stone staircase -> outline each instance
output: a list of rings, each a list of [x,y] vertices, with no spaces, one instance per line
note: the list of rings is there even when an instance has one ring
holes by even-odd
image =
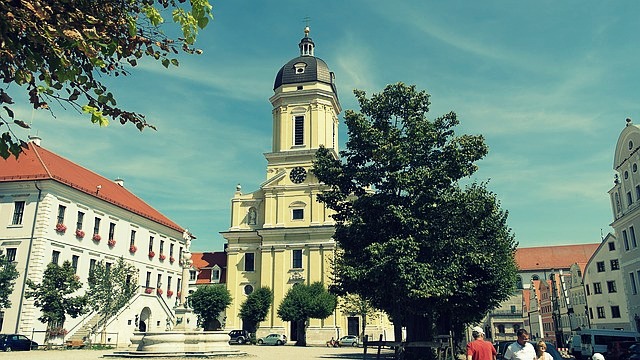
[[[85,323],[73,333],[72,332],[71,336],[66,338],[66,341],[71,341],[78,340],[82,341],[86,337],[88,337],[97,326],[101,319],[100,315],[96,311],[89,314]]]

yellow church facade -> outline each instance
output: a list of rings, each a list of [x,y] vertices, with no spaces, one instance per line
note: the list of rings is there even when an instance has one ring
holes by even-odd
[[[266,320],[259,324],[258,337],[273,333],[286,334],[290,341],[296,341],[295,323],[283,322],[277,315],[277,308],[289,289],[296,283],[310,284],[319,281],[327,287],[331,282],[332,263],[335,255],[336,244],[332,237],[335,229],[330,210],[316,198],[324,188],[311,171],[316,150],[323,145],[338,154],[338,115],[341,111],[335,84],[335,77],[323,60],[314,56],[314,45],[307,28],[299,46],[301,55],[286,63],[277,74],[274,84],[274,95],[269,99],[272,105],[273,127],[272,151],[264,154],[267,161],[266,176],[258,190],[245,194],[239,185],[231,202],[231,225],[228,231],[222,233],[227,242],[227,285],[233,300],[226,312],[225,329],[243,329],[239,313],[242,302],[257,288],[267,286],[274,292],[274,301]],[[330,339],[349,334],[360,335],[362,325],[360,317],[342,313],[337,308],[333,315],[323,320],[311,319],[307,328],[307,343],[320,344]],[[376,338],[381,334],[393,338],[393,333],[385,317],[377,317],[367,323],[367,334]]]

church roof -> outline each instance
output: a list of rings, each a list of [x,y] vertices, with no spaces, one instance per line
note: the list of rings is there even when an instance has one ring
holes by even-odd
[[[29,142],[17,159],[13,157],[6,159],[0,167],[0,183],[16,182],[21,181],[50,180],[63,184],[98,199],[102,200],[177,231],[183,233],[184,229],[136,196],[121,185],[37,145],[33,142]]]
[[[583,244],[521,248],[516,249],[515,259],[520,271],[521,270],[560,269],[569,269],[573,263],[586,263],[594,253],[600,244],[595,243],[591,244]]]
[[[322,59],[312,56],[305,56],[307,55],[297,57],[289,61],[280,69],[275,79],[274,86],[274,90],[283,85],[284,84],[292,84],[319,81],[332,85],[333,81],[331,73],[326,63]],[[306,65],[303,73],[297,73],[295,65],[303,62]]]

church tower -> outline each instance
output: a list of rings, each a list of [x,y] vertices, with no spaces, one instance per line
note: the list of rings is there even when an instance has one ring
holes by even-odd
[[[338,153],[338,115],[341,111],[334,80],[335,76],[322,59],[315,57],[315,44],[309,36],[310,29],[306,27],[299,45],[300,55],[287,62],[277,73],[271,98],[273,123],[272,150],[264,154],[267,161],[266,178],[257,191],[244,194],[239,184],[232,200],[230,229],[222,234],[227,241],[226,248],[228,258],[227,283],[233,302],[227,310],[225,329],[243,329],[243,324],[239,316],[240,306],[247,296],[260,287],[267,286],[274,292],[274,301],[266,320],[259,324],[258,337],[274,332],[287,335],[290,341],[296,341],[296,326],[277,317],[277,309],[289,289],[296,283],[310,284],[319,280],[329,286],[331,266],[336,244],[332,238],[335,229],[330,210],[316,200],[323,187],[311,171],[316,151],[322,144]],[[306,335],[308,343],[324,343],[327,339],[341,335],[335,314],[324,320],[311,319]]]

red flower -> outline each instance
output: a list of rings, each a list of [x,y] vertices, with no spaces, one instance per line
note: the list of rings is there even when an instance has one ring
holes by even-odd
[[[56,232],[62,233],[66,232],[67,228],[63,223],[57,223],[55,228]]]
[[[162,261],[166,259],[166,255],[162,254],[159,255],[159,260],[160,260]]]
[[[129,253],[135,253],[137,251],[137,247],[134,245],[130,245],[129,251],[131,252]]]
[[[99,242],[101,240],[101,236],[98,234],[94,234],[92,238],[92,240],[97,241],[95,242]]]
[[[155,256],[155,252],[153,251],[149,251],[148,256],[150,258],[156,257]]]
[[[146,294],[151,294],[153,290],[153,288],[146,288],[145,291]]]
[[[163,290],[161,288],[157,288],[156,291],[157,295],[161,295],[163,294]]]
[[[171,263],[175,262],[175,258],[172,256],[170,256],[169,261],[170,259],[170,263]]]
[[[116,245],[116,241],[113,239],[109,239],[108,242],[108,246],[110,247],[114,247]]]
[[[83,238],[85,237],[85,233],[84,231],[80,229],[76,229],[75,234],[75,236],[79,238]]]
[[[172,290],[168,290],[167,293],[167,297],[172,297],[174,293]]]

